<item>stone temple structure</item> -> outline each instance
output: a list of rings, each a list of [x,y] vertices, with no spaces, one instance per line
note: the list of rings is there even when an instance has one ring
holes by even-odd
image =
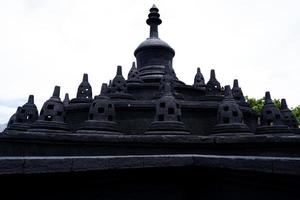
[[[82,82],[79,84],[76,97],[70,100],[68,93],[61,101],[60,86],[55,86],[53,94],[44,104],[39,112],[34,103],[34,96],[30,95],[27,103],[17,108],[16,112],[9,120],[7,127],[0,136],[0,175],[5,183],[2,188],[18,187],[6,181],[18,182],[21,193],[9,194],[16,198],[21,196],[33,199],[58,199],[63,197],[69,199],[216,199],[224,198],[229,199],[299,199],[300,151],[300,133],[297,120],[283,98],[280,109],[276,108],[268,91],[265,95],[265,103],[261,113],[257,114],[246,101],[237,79],[233,81],[232,87],[228,85],[224,86],[217,79],[216,71],[211,69],[210,77],[205,78],[198,67],[192,85],[188,85],[178,79],[172,64],[175,51],[172,47],[160,38],[158,28],[162,22],[157,6],[152,6],[146,22],[150,27],[150,36],[133,51],[136,59],[126,77],[121,66],[117,66],[116,73],[109,83],[103,83],[100,94],[94,94],[91,86],[88,81],[88,75],[84,73]],[[56,180],[54,186],[49,183]],[[28,180],[33,183],[27,185]]]

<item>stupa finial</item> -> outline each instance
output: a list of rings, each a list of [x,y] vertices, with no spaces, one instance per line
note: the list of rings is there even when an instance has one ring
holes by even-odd
[[[200,67],[197,67],[197,74],[201,73]]]
[[[69,96],[68,92],[67,94],[66,92],[65,95],[63,102],[64,106],[68,106],[70,101]]]
[[[265,104],[273,104],[273,102],[271,98],[271,95],[269,91],[265,92]]]
[[[103,83],[101,87],[101,90],[100,95],[103,96],[107,96],[108,92],[108,85],[105,83]]]
[[[215,70],[213,69],[211,69],[210,76],[211,79],[215,79],[216,78],[215,74]]]
[[[83,82],[88,82],[88,74],[84,73],[83,78]]]
[[[60,86],[55,86],[54,91],[52,97],[57,98],[59,98],[60,94]]]
[[[28,103],[29,104],[34,104],[34,95],[29,95],[28,100],[27,104]]]
[[[287,102],[286,104],[286,99],[281,99],[281,110],[286,109],[288,109]]]
[[[150,12],[148,16],[148,20],[147,18],[146,22],[150,27],[150,38],[158,38],[158,24],[159,26],[162,22],[162,20],[158,17],[160,17],[159,10],[153,3],[153,5],[151,9],[150,7]]]
[[[130,69],[135,69],[136,67],[136,66],[135,62],[132,62],[132,68]]]
[[[234,79],[233,87],[239,87],[238,79]]]
[[[122,66],[117,66],[117,75],[121,75],[122,77]]]

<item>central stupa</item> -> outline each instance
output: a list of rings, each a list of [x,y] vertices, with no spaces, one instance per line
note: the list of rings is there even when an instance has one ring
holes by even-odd
[[[159,82],[162,77],[166,74],[170,75],[175,79],[177,79],[174,71],[172,66],[172,62],[175,52],[173,48],[165,42],[159,38],[158,27],[162,22],[160,18],[159,9],[154,5],[153,5],[148,16],[147,23],[150,27],[150,37],[141,43],[137,48],[134,53],[137,61],[137,68],[140,72],[141,79],[145,82]]]

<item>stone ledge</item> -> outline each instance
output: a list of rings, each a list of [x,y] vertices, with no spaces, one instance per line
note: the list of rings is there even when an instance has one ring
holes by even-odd
[[[213,168],[218,169],[225,169],[245,171],[252,171],[276,174],[295,175],[300,175],[300,158],[274,157],[246,156],[232,156],[210,155],[203,155],[189,154],[187,155],[177,154],[175,155],[132,155],[126,156],[74,156],[52,157],[0,157],[0,175],[11,174],[30,174],[47,173],[70,172],[91,171],[132,169],[155,168],[178,167],[188,167],[186,166]]]
[[[299,144],[300,142],[300,135],[283,134],[265,135],[241,135],[237,134],[232,136],[217,136],[209,135],[211,136],[189,135],[125,135],[110,135],[88,134],[78,134],[70,132],[68,133],[64,132],[58,133],[32,132],[25,132],[8,130],[0,135],[0,141],[11,141],[42,142],[71,142],[75,143],[79,142],[80,144],[85,143],[120,143],[125,143],[154,144],[246,144],[244,143],[259,144],[269,143],[276,144],[281,144],[286,143],[290,144],[294,143]]]

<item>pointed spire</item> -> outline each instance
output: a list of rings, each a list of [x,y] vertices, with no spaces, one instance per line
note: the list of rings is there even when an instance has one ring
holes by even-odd
[[[281,99],[281,109],[280,107],[281,110],[288,109],[287,102],[286,104],[286,99]]]
[[[52,97],[57,98],[59,98],[60,94],[60,86],[55,86],[54,91]]]
[[[63,102],[64,106],[67,106],[69,103],[70,102],[69,95],[68,93],[65,93],[65,96]]]
[[[24,110],[29,110],[27,109],[31,110],[32,109],[37,110],[36,105],[34,103],[34,95],[29,95],[28,100],[22,107]]]
[[[106,96],[108,92],[108,87],[106,83],[103,83],[101,87],[101,90],[100,95],[102,96]]]
[[[265,94],[265,104],[273,104],[273,102],[271,98],[270,92],[268,90]]]
[[[22,107],[20,106],[18,106],[16,113],[20,113],[22,109]]]
[[[199,67],[197,68],[197,72],[194,78],[194,82],[193,86],[196,87],[203,87],[205,85],[205,81],[203,76]]]
[[[146,21],[147,23],[150,27],[150,38],[158,38],[158,24],[159,26],[162,22],[160,18],[159,9],[153,4],[152,8],[150,10],[150,14],[149,12],[148,19]]]
[[[83,82],[88,82],[88,74],[84,73],[83,78]]]
[[[28,103],[29,104],[34,104],[34,95],[29,95],[28,100],[27,104]]]
[[[117,66],[117,75],[121,75],[122,77],[122,66]]]
[[[238,79],[234,79],[233,87],[239,87]]]
[[[154,3],[152,6],[152,9],[158,9],[156,5]]]
[[[64,101],[69,101],[69,94],[67,93],[65,93],[65,96]]]
[[[215,70],[213,68],[210,73],[210,79],[216,79],[215,72]]]
[[[221,93],[221,86],[217,79],[216,78],[215,71],[213,68],[210,73],[210,78],[206,85],[207,85],[206,90],[208,91],[206,91],[208,95],[220,95]]]
[[[136,69],[136,67],[135,62],[132,62],[132,66],[131,69]]]

